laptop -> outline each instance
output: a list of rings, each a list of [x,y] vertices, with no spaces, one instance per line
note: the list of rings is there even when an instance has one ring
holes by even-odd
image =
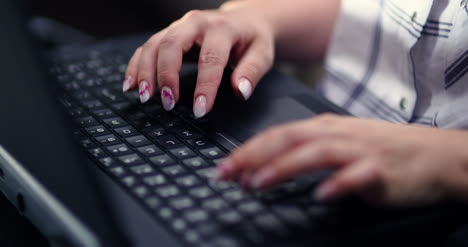
[[[42,51],[26,31],[26,19],[12,1],[0,1],[0,26],[3,34],[0,44],[2,83],[0,94],[0,190],[15,205],[19,212],[31,221],[54,246],[168,246],[309,246],[341,246],[345,244],[376,245],[398,245],[419,243],[450,232],[467,219],[463,206],[451,203],[422,208],[401,210],[373,208],[353,198],[325,204],[313,200],[314,187],[334,171],[323,171],[286,182],[268,191],[256,192],[244,192],[238,184],[214,181],[213,171],[219,161],[249,138],[267,128],[278,124],[312,117],[325,112],[343,114],[347,113],[293,79],[275,71],[267,74],[249,101],[244,102],[235,97],[227,82],[222,83],[214,110],[204,119],[194,119],[191,113],[192,94],[196,76],[196,65],[185,64],[181,73],[181,100],[173,112],[165,112],[157,98],[144,105],[140,104],[137,93],[122,94],[121,83],[126,64],[134,49],[149,36],[143,35],[62,47],[51,51]],[[229,78],[227,68],[225,81]]]

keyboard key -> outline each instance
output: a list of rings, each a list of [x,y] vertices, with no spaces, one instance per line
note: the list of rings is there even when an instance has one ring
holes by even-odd
[[[112,111],[111,109],[95,109],[90,112],[95,116],[100,119],[111,118],[111,117],[115,117],[115,115]]]
[[[96,125],[98,126],[90,127],[86,128],[85,130],[89,135],[93,136],[97,136],[110,133],[105,127],[101,125]]]
[[[126,127],[117,128],[113,130],[119,135],[119,136],[124,138],[140,134],[132,127],[130,126],[124,126]]]
[[[217,159],[221,158],[225,156],[225,152],[221,151],[218,147],[210,147],[212,148],[203,149],[199,151],[203,154],[202,155],[209,159]]]
[[[135,195],[140,198],[143,198],[149,195],[150,195],[150,191],[146,186],[142,185],[136,187],[132,190]]]
[[[193,130],[185,128],[180,128],[182,129],[177,129],[172,131],[180,138],[184,140],[188,140],[198,138],[202,136],[197,132]]]
[[[94,158],[99,159],[104,157],[107,156],[101,148],[91,148],[93,149],[89,149],[88,151]]]
[[[174,210],[168,207],[162,207],[157,211],[157,215],[163,219],[166,220],[168,220],[174,217],[176,213],[175,212]]]
[[[113,117],[115,118],[104,119],[105,124],[112,128],[115,128],[124,126],[128,125],[122,118],[118,117]]]
[[[145,137],[141,135],[137,135],[139,136],[130,137],[125,139],[131,146],[135,147],[139,147],[151,144],[151,142]]]
[[[190,140],[187,141],[189,145],[197,149],[200,149],[208,147],[213,145],[205,138],[199,138]]]
[[[163,198],[167,198],[176,196],[180,195],[181,192],[180,191],[176,186],[172,185],[165,185],[167,186],[160,187],[155,190],[156,194]]]
[[[143,182],[147,185],[152,187],[161,185],[166,183],[167,182],[166,178],[162,175],[160,174],[156,174],[158,175],[152,175],[146,176],[143,178]]]
[[[187,197],[176,197],[178,198],[174,198],[169,201],[169,205],[173,208],[177,209],[178,210],[183,210],[191,207],[194,205],[194,201],[191,198]]]
[[[153,121],[149,121],[148,118],[143,118],[145,119],[138,119],[130,121],[134,124],[134,126],[137,128],[144,131],[146,130],[150,130],[154,128],[158,128],[162,127]]]
[[[211,187],[212,188],[216,191],[221,192],[223,192],[230,189],[234,189],[234,188],[238,187],[238,186],[231,182],[229,182],[217,181],[216,179],[212,179],[208,182]],[[213,176],[215,176],[214,174]]]
[[[183,164],[184,164],[189,167],[193,169],[200,169],[204,168],[209,167],[209,165],[206,161],[199,157],[194,157],[196,158],[187,159],[183,160]]]
[[[114,175],[118,177],[121,177],[125,175],[126,173],[125,169],[124,168],[120,166],[115,166],[117,167],[113,167],[108,170]]]
[[[186,230],[187,228],[187,224],[185,220],[178,218],[179,219],[174,219],[171,223],[171,225],[172,229],[178,232],[181,232]]]
[[[155,141],[159,144],[159,145],[167,149],[169,149],[177,147],[183,144],[176,138],[172,136],[168,136],[161,139]]]
[[[154,170],[150,165],[146,164],[142,164],[144,165],[139,165],[130,167],[129,169],[134,173],[138,175],[145,175],[149,174],[154,173]]]
[[[165,173],[170,176],[174,176],[172,177],[183,175],[186,173],[186,169],[183,167],[179,165],[174,165],[172,166],[166,167],[162,169],[164,173]]]
[[[143,161],[140,156],[139,156],[136,154],[129,154],[131,155],[127,155],[119,157],[118,159],[123,163],[130,166],[131,165],[137,165],[143,163]]]
[[[209,187],[205,186],[203,186],[199,187],[193,188],[189,190],[189,194],[195,198],[200,199],[205,199],[214,195],[214,193]]]
[[[184,213],[183,217],[189,222],[193,224],[202,222],[208,220],[209,215],[204,211],[200,209],[192,209],[194,210],[189,210]]]
[[[154,145],[147,145],[149,146],[144,146],[137,149],[141,154],[147,157],[149,157],[161,154],[163,153],[163,151]]]
[[[81,140],[80,143],[85,149],[88,149],[97,147],[97,146],[92,140],[88,139],[83,139],[85,140]]]
[[[137,179],[133,176],[126,176],[121,179],[121,182],[126,186],[130,188],[131,187],[132,187],[137,184]]]
[[[76,119],[75,121],[80,127],[84,128],[96,125],[98,125],[98,123],[93,117],[89,116],[88,117],[84,117]]]
[[[202,202],[202,207],[205,209],[213,212],[214,211],[218,211],[224,209],[225,209],[229,206],[228,205],[223,199],[217,198],[211,198],[213,199],[208,199]]]
[[[115,145],[107,147],[106,148],[110,153],[116,156],[118,156],[131,153],[133,152],[127,145],[122,143],[122,144]]]
[[[151,157],[149,160],[155,165],[159,167],[172,165],[176,163],[172,158],[165,154],[164,155],[154,156],[156,157]]]
[[[258,202],[256,201],[247,201],[249,202],[245,202],[241,203],[238,207],[238,210],[243,213],[249,215],[257,214],[263,211],[264,211],[264,206]]]
[[[128,110],[132,108],[132,104],[128,102],[119,102],[121,103],[116,103],[111,105],[111,108],[117,112],[123,112]]]
[[[273,205],[272,207],[273,211],[289,224],[292,225],[299,227],[302,229],[306,229],[309,225],[308,218],[307,216],[302,209],[294,205],[287,206],[283,205]]]
[[[232,210],[227,210],[229,211],[224,211],[216,215],[216,219],[221,223],[225,225],[234,225],[238,224],[242,221],[242,217],[240,213],[236,211]]]
[[[233,190],[227,191],[223,193],[223,196],[227,201],[232,202],[241,202],[239,201],[245,200],[250,197],[246,194],[246,193],[239,189],[235,189]]]
[[[216,178],[216,170],[213,168],[204,168],[206,169],[197,170],[196,173],[200,176],[208,180],[212,180]]]
[[[175,180],[178,185],[185,187],[192,187],[196,185],[200,184],[200,180],[195,176],[193,175],[190,175],[186,176],[180,177]]]
[[[179,159],[184,159],[194,157],[196,155],[192,150],[187,147],[181,147],[179,148],[170,150],[170,151],[173,155]]]
[[[87,101],[83,101],[82,104],[85,108],[92,109],[96,109],[102,107],[103,107],[103,105],[100,101],[96,100],[89,100]]]
[[[169,134],[168,133],[165,129],[161,128],[153,128],[151,129],[146,130],[148,131],[144,131],[147,133],[149,137],[155,140],[159,138],[165,137]]]
[[[271,213],[264,213],[260,215],[255,217],[253,221],[260,228],[266,231],[276,233],[274,234],[283,235],[287,232],[287,230],[279,219],[278,217]]]
[[[161,202],[158,198],[154,196],[151,196],[145,199],[145,203],[149,208],[153,209],[153,210],[158,208],[161,204]]]
[[[117,165],[116,161],[112,158],[110,157],[107,157],[99,159],[99,162],[102,166],[107,167],[109,168]]]
[[[96,141],[102,145],[106,146],[121,143],[121,142],[115,135],[111,134],[109,135],[99,136],[94,138]]]

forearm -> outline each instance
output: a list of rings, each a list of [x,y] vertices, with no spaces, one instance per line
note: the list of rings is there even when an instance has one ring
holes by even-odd
[[[244,7],[254,12],[264,16],[268,23],[272,27],[276,42],[277,55],[282,58],[297,60],[304,60],[319,59],[323,57],[327,49],[340,8],[340,0],[295,0],[291,1],[285,0],[240,0],[227,2],[222,8]]]

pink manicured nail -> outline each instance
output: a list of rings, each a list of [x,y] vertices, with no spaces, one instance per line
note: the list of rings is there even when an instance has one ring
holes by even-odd
[[[229,176],[233,169],[233,164],[232,162],[228,160],[224,160],[218,165],[216,169],[217,177],[218,180],[223,180],[227,178]]]
[[[127,92],[130,88],[131,82],[132,82],[132,78],[133,77],[129,76],[124,80],[123,85],[123,92]]]
[[[238,88],[242,95],[243,95],[244,99],[244,100],[248,100],[250,97],[252,93],[252,86],[251,82],[247,79],[245,78],[241,78],[239,81]]]
[[[195,118],[200,118],[206,115],[206,97],[203,95],[201,95],[197,97],[194,104],[193,110]]]
[[[149,88],[149,83],[147,81],[143,81],[139,83],[139,94],[141,103],[144,103],[148,101],[150,97]]]
[[[324,184],[319,187],[314,194],[314,198],[319,201],[326,201],[331,199],[335,197],[337,190],[337,188],[332,184]]]
[[[175,104],[175,101],[172,90],[169,87],[165,86],[161,88],[161,99],[163,106],[166,111],[170,111],[174,108]]]
[[[271,183],[275,176],[276,175],[273,169],[265,168],[261,170],[251,178],[249,182],[249,186],[254,189],[257,189],[262,188]]]

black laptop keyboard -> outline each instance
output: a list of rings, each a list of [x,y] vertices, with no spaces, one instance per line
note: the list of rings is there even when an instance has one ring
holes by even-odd
[[[207,119],[195,120],[189,108],[179,105],[171,112],[165,112],[157,99],[145,104],[140,104],[137,92],[122,93],[122,80],[129,54],[114,50],[101,51],[90,50],[84,55],[54,58],[51,72],[66,93],[60,100],[78,127],[75,134],[92,159],[110,176],[114,179],[171,231],[188,246],[249,246],[258,245],[273,246],[272,243],[287,243],[293,239],[307,238],[307,233],[315,229],[319,222],[323,228],[324,221],[320,221],[327,208],[312,201],[309,183],[290,182],[269,192],[255,193],[244,192],[237,183],[218,182],[213,179],[215,166],[237,145],[236,141],[225,132],[218,130]]]

